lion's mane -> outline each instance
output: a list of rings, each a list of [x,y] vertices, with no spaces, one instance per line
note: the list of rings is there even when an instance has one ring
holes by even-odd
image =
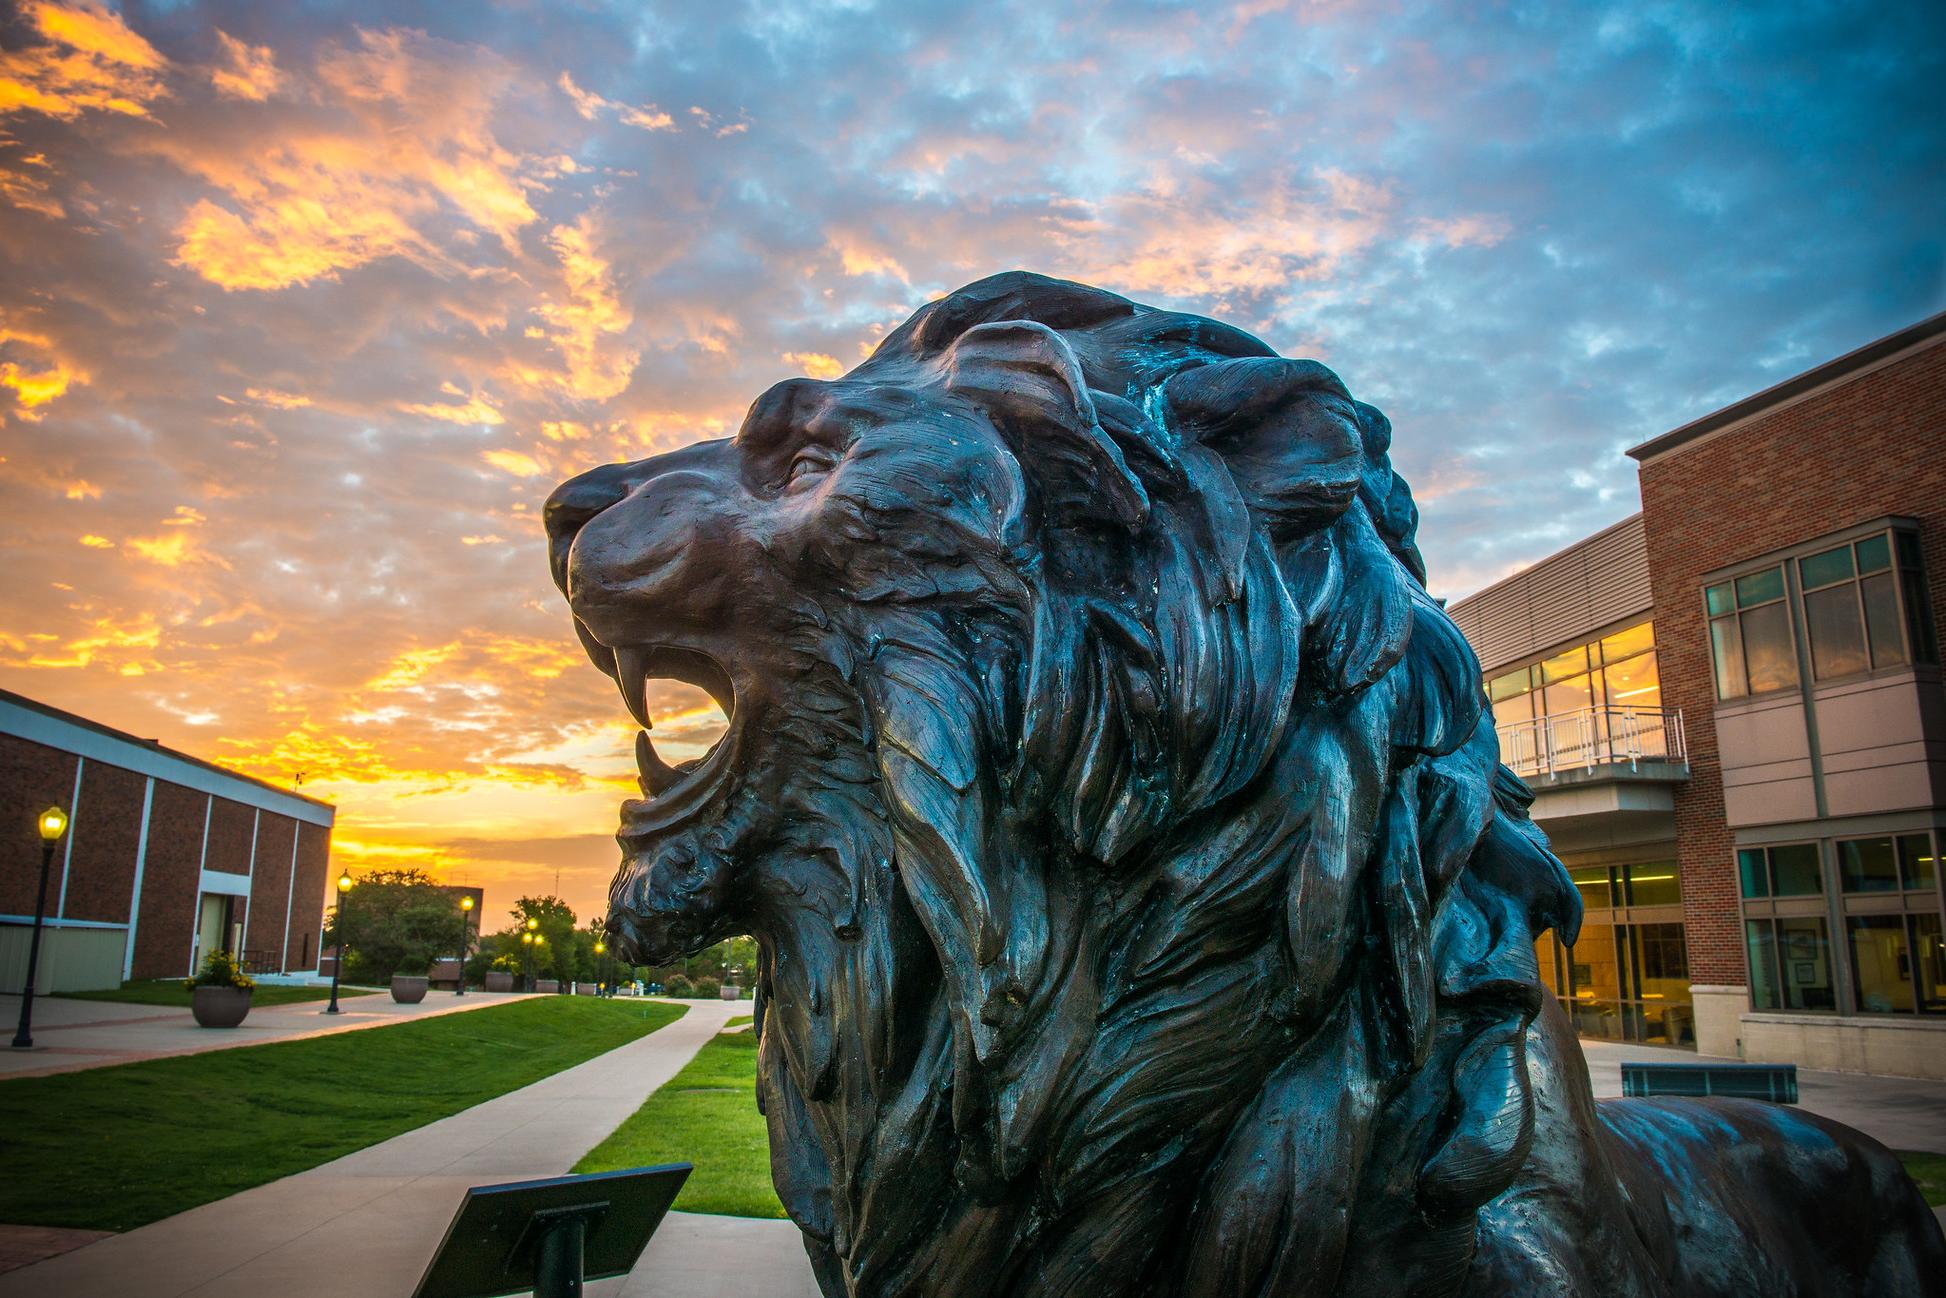
[[[1072,1294],[1396,1293],[1456,1285],[1472,1257],[1476,1210],[1512,1182],[1533,1134],[1525,1033],[1541,1002],[1532,944],[1545,927],[1578,925],[1577,895],[1524,812],[1531,795],[1503,766],[1471,650],[1424,587],[1410,491],[1389,465],[1389,424],[1320,364],[1281,358],[1240,330],[1062,281],[1009,273],[924,307],[845,380],[914,388],[941,383],[985,408],[1021,463],[1022,498],[981,502],[1001,524],[977,535],[922,499],[851,501],[859,543],[882,547],[883,583],[819,595],[836,657],[807,754],[856,750],[874,778],[823,779],[822,828],[803,831],[804,902],[762,937],[760,1084],[778,1185],[829,1293]]]

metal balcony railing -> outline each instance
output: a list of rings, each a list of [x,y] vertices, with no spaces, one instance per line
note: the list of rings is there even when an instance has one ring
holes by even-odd
[[[1680,710],[1630,707],[1592,707],[1498,726],[1502,761],[1523,777],[1589,769],[1599,765],[1624,764],[1634,768],[1642,761],[1686,763],[1686,747]]]

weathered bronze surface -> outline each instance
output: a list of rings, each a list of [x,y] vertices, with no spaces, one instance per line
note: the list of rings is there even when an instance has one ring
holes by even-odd
[[[1499,755],[1473,652],[1424,589],[1412,498],[1389,464],[1389,424],[1319,363],[1281,358],[1243,331],[1074,284],[1015,272],[981,281],[922,309],[844,379],[782,382],[758,398],[736,436],[585,474],[559,488],[547,508],[553,568],[585,645],[646,727],[643,681],[676,677],[711,691],[731,725],[708,759],[674,770],[638,742],[643,799],[625,802],[609,932],[638,963],[661,962],[742,932],[760,941],[760,1089],[777,1185],[828,1295],[1940,1294],[1946,1254],[1933,1216],[1891,1155],[1862,1135],[1787,1108],[1738,1101],[1592,1101],[1578,1047],[1537,978],[1533,941],[1550,926],[1573,939],[1580,903]]]

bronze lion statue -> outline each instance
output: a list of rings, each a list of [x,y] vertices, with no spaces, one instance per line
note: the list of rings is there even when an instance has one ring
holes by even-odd
[[[1686,1295],[1946,1294],[1946,1248],[1932,1214],[1890,1153],[1862,1135],[1787,1107],[1724,1100],[1592,1100],[1579,1047],[1537,977],[1534,940],[1551,926],[1572,941],[1580,903],[1499,756],[1474,654],[1424,586],[1412,497],[1389,463],[1390,425],[1319,363],[1281,358],[1237,328],[1040,276],[1010,272],[926,305],[843,379],[785,381],[757,398],[736,436],[586,473],[557,489],[546,510],[553,568],[583,642],[645,728],[644,681],[672,677],[710,690],[730,724],[706,759],[673,769],[639,738],[641,799],[624,802],[609,932],[632,961],[658,964],[745,932],[761,944],[759,1082],[775,1182],[827,1295]]]

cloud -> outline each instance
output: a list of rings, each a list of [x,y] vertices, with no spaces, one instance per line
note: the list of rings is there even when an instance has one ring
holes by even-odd
[[[637,106],[612,101],[579,87],[569,71],[563,69],[557,81],[558,86],[569,98],[578,114],[585,120],[593,121],[605,113],[612,113],[625,124],[647,131],[673,131],[676,123],[671,115],[651,105]]]
[[[0,52],[0,114],[31,113],[67,120],[94,111],[137,117],[149,116],[150,105],[165,94],[161,75],[167,62],[153,46],[129,28],[120,14],[90,3],[57,4],[47,0],[29,0],[21,12],[41,41]]]
[[[224,58],[224,65],[211,70],[211,83],[220,95],[257,102],[262,102],[278,91],[283,81],[270,46],[251,46],[218,29],[216,33]]]

